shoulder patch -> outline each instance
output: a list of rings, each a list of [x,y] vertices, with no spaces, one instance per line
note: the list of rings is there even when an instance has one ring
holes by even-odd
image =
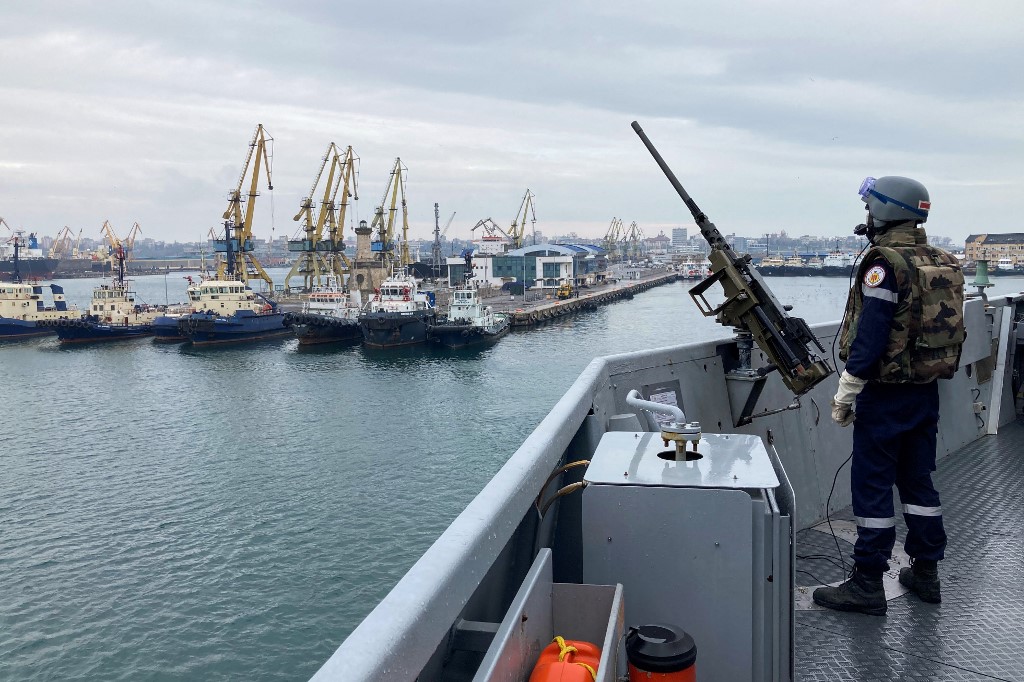
[[[864,284],[869,287],[873,288],[879,286],[884,280],[886,275],[885,270],[881,265],[875,265],[868,269],[864,277]]]

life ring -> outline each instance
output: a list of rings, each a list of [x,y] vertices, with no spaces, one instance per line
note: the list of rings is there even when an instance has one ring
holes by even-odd
[[[410,301],[410,296],[407,294],[405,294],[403,300],[407,302],[408,301]]]

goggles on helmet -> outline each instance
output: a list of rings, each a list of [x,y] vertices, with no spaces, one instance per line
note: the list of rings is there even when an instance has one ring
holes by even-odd
[[[870,177],[866,177],[862,182],[858,191],[858,193],[864,201],[867,201],[869,195],[873,192],[876,180],[876,178]]]
[[[882,194],[875,190],[876,178],[870,177],[866,177],[862,182],[858,191],[863,201],[868,202],[869,197],[874,197],[884,204],[891,204],[904,209],[916,215],[927,218],[930,207],[930,202],[919,202],[919,206],[914,207],[886,195]]]

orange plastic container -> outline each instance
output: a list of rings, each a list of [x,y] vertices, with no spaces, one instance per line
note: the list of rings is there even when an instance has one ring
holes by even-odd
[[[696,682],[696,646],[691,636],[677,626],[666,624],[654,624],[630,628],[626,637],[626,648],[630,682]]]
[[[528,682],[594,682],[601,655],[600,648],[590,642],[566,640],[558,636],[542,652]]]

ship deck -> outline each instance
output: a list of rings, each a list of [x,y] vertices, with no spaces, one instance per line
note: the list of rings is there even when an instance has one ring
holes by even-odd
[[[1024,422],[1019,420],[1003,427],[997,435],[985,437],[940,460],[934,479],[942,497],[944,521],[949,541],[945,560],[939,564],[943,601],[941,605],[925,604],[911,594],[889,600],[887,618],[819,610],[798,611],[796,621],[796,679],[804,681],[856,680],[862,682],[898,680],[961,681],[1024,680],[1024,494]],[[805,558],[812,556],[838,556],[832,536],[809,529],[797,533],[798,585],[841,580],[844,574],[837,561]],[[848,507],[832,517],[852,521],[852,510]],[[898,547],[907,533],[899,513]],[[852,547],[840,540],[840,545],[847,558]]]

